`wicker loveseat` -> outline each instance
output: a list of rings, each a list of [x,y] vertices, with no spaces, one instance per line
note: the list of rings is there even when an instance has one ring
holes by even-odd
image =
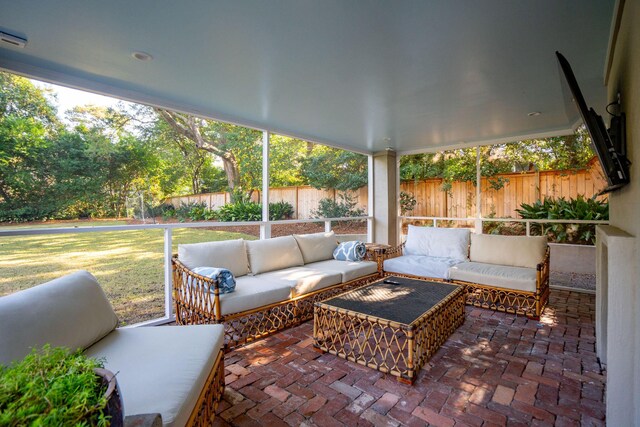
[[[80,271],[38,286],[0,298],[0,364],[8,364],[27,355],[34,346],[40,347],[47,343],[53,346],[63,346],[73,350],[81,348],[88,356],[105,359],[105,367],[115,373],[121,392],[125,415],[160,413],[164,426],[211,425],[224,390],[223,327],[215,325],[184,327],[150,327],[116,328],[118,319],[96,279],[87,271]]]
[[[336,236],[332,232],[278,237],[264,240],[247,241],[237,240],[178,245],[178,255],[173,257],[173,292],[177,324],[225,324],[225,348],[230,349],[308,320],[313,316],[314,303],[355,287],[366,285],[380,277],[376,261],[348,262],[333,259],[333,251],[338,245]],[[227,268],[234,274],[236,281],[235,291],[221,294],[219,282],[195,273],[191,270],[203,266]]]
[[[532,318],[538,318],[547,304],[549,293],[549,250],[546,237],[534,236],[507,236],[475,234],[466,229],[452,229],[409,226],[406,242],[399,246],[385,250],[383,258],[379,264],[383,275],[398,275],[451,281],[466,285],[467,289],[467,304],[490,309],[525,315]]]

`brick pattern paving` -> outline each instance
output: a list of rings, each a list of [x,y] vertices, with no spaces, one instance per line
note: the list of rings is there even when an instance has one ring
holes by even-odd
[[[595,354],[594,315],[595,296],[552,289],[549,306],[539,322],[512,315],[467,306],[465,322],[424,367],[413,386],[401,384],[393,377],[314,350],[310,322],[231,352],[225,358],[227,387],[214,424],[220,426],[372,426],[552,426],[605,425],[604,391],[605,377]]]

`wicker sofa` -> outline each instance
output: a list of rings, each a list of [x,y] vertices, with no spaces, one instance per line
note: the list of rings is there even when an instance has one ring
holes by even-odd
[[[223,327],[215,325],[184,327],[151,327],[117,328],[118,319],[97,280],[87,271],[80,271],[38,286],[0,298],[0,364],[6,364],[24,357],[35,346],[40,347],[46,344],[84,350],[87,355],[105,359],[105,367],[116,374],[121,393],[125,415],[160,413],[164,426],[178,426],[211,425],[224,390]]]
[[[305,321],[312,317],[314,303],[355,287],[366,285],[380,277],[376,261],[353,262],[333,260],[333,251],[338,245],[336,236],[332,232],[278,237],[252,241],[237,240],[178,245],[178,255],[173,257],[173,292],[177,324],[225,324],[224,343],[227,350]],[[229,269],[236,278],[235,292],[221,293],[217,281],[192,272],[198,266],[220,267]]]
[[[410,226],[406,242],[399,246],[385,250],[379,265],[383,275],[397,275],[445,280],[467,285],[467,304],[490,309],[525,315],[537,319],[547,303],[549,294],[549,251],[546,236],[507,236],[475,234],[466,229],[453,229]]]

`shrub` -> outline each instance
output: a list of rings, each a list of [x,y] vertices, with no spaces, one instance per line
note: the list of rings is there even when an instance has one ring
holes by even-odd
[[[218,220],[223,222],[246,221],[260,221],[262,218],[262,205],[254,202],[249,202],[239,201],[234,203],[229,203],[220,207],[216,210],[215,215]]]
[[[316,218],[328,218],[351,217],[360,216],[364,215],[364,210],[355,207],[357,204],[353,197],[345,193],[343,193],[339,196],[341,200],[338,202],[329,198],[324,198],[319,201],[319,206],[317,210],[312,211],[312,216]]]
[[[291,219],[294,213],[294,209],[292,205],[285,201],[279,201],[281,202],[269,203],[269,219],[273,221],[278,220]]]
[[[521,208],[516,210],[523,219],[537,219],[590,220],[609,220],[609,207],[608,202],[598,201],[595,197],[589,198],[580,195],[573,199],[567,200],[563,198],[556,199],[545,197],[543,201],[539,200],[532,204],[521,204]],[[531,231],[543,235],[548,235],[553,241],[561,243],[595,244],[595,226],[587,224],[541,224],[531,223]]]
[[[35,349],[21,361],[15,362],[7,368],[0,365],[0,425],[35,425],[39,426],[88,425],[106,426],[110,424],[103,410],[108,403],[104,395],[106,388],[94,372],[94,368],[103,367],[103,363],[86,357],[79,351],[71,354],[66,348],[52,348],[48,344],[39,351]]]

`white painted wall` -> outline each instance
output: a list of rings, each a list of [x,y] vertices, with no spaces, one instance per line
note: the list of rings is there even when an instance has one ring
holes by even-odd
[[[631,240],[629,245],[631,252],[625,261],[636,267],[640,265],[640,254],[638,240],[640,233],[640,1],[636,0],[618,1],[623,7],[617,39],[612,47],[610,74],[606,83],[609,101],[613,101],[619,91],[622,97],[622,110],[627,114],[627,147],[629,159],[633,162],[630,173],[631,181],[630,185],[610,195],[610,224],[628,233]],[[637,275],[620,277],[611,274],[612,269],[618,268],[612,262],[612,254],[617,252],[616,242],[612,241],[608,247],[609,259],[609,275],[607,307],[607,322],[609,326],[615,325],[615,329],[608,328],[609,334],[607,342],[607,424],[614,426],[640,426],[640,280]]]

